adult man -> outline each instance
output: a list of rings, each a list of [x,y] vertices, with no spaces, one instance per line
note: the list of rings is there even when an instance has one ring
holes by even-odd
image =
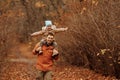
[[[38,58],[36,66],[37,71],[38,69],[38,74],[36,80],[52,80],[52,72],[53,64],[53,60],[56,60],[58,58],[58,54],[54,54],[53,56],[53,49],[56,49],[57,51],[57,45],[53,44],[54,40],[54,34],[52,33],[48,33],[47,38],[46,36],[46,41],[45,39],[41,48],[43,52],[42,53],[42,54],[37,53],[37,50],[36,53],[33,54],[36,55],[38,54]]]

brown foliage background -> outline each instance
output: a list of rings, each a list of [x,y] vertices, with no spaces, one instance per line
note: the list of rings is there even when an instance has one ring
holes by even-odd
[[[77,65],[82,65],[89,68],[94,70],[97,72],[103,73],[106,75],[110,74],[111,75],[115,75],[119,76],[119,69],[120,65],[119,60],[120,52],[120,31],[119,24],[120,18],[119,14],[120,10],[118,10],[119,5],[118,5],[120,2],[116,0],[117,1],[112,1],[92,0],[93,1],[89,0],[79,3],[73,1],[71,5],[68,5],[69,7],[68,11],[69,13],[66,13],[66,15],[62,17],[66,21],[64,21],[66,26],[70,27],[69,34],[69,35],[67,34],[65,35],[72,36],[68,39],[70,43],[66,44],[66,47],[64,44],[63,46],[61,45],[63,49],[63,51],[68,51],[66,52],[70,54],[66,54],[62,53],[66,56],[66,59],[69,63]],[[69,46],[69,50],[67,50],[68,46]],[[69,14],[70,12],[72,14]]]
[[[119,72],[120,72],[120,37],[120,14],[119,16],[120,10],[120,1],[118,0],[65,0],[34,0],[3,0],[1,1],[0,2],[0,33],[1,31],[0,38],[0,61],[3,61],[9,52],[10,55],[10,49],[13,47],[17,46],[19,42],[23,43],[27,42],[28,43],[32,42],[32,46],[33,45],[40,40],[39,39],[38,37],[37,40],[31,39],[30,34],[33,32],[40,30],[42,28],[40,27],[44,25],[44,20],[50,19],[59,27],[67,27],[70,29],[66,32],[62,33],[56,35],[56,40],[58,43],[61,55],[61,59],[64,61],[74,65],[82,66],[87,67],[97,72],[102,73],[106,75],[114,75],[119,78],[120,76]]]

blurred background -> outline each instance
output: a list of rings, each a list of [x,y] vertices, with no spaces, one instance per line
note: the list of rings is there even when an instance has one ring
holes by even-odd
[[[52,20],[53,22],[58,28],[63,27],[69,27],[68,31],[56,34],[56,39],[57,43],[58,43],[61,61],[67,63],[71,65],[80,66],[90,69],[98,73],[101,73],[106,76],[108,75],[115,76],[120,79],[120,25],[120,0],[0,0],[0,63],[4,62],[7,57],[9,57],[9,55],[14,53],[18,54],[18,49],[21,44],[27,45],[29,49],[31,52],[29,55],[33,55],[32,54],[32,50],[36,43],[40,41],[41,37],[40,36],[31,38],[30,34],[32,33],[41,30],[41,27],[44,26],[44,21],[47,20]]]

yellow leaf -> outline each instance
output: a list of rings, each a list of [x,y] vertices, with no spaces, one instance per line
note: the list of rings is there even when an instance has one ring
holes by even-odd
[[[112,57],[113,56],[109,56],[110,60]]]
[[[95,4],[97,2],[94,0],[92,0],[92,4]]]
[[[108,64],[111,66],[113,66],[113,64]]]
[[[83,7],[80,14],[83,14],[84,11],[86,11],[86,7]]]
[[[101,55],[99,54],[101,53],[97,53],[97,56]]]
[[[45,6],[45,4],[42,4],[44,3],[39,1],[35,3],[35,7],[40,8]]]
[[[104,56],[106,49],[101,49],[101,54],[103,54]]]

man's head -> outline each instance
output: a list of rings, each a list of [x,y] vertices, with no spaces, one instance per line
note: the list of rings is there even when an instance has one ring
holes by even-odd
[[[46,38],[47,44],[49,44],[53,43],[54,39],[54,34],[52,33],[48,33],[47,37]]]

